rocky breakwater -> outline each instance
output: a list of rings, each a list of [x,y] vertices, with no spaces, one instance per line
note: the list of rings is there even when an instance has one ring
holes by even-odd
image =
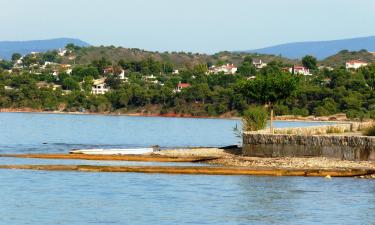
[[[262,157],[321,157],[336,158],[344,160],[354,160],[375,161],[375,137],[344,135],[308,135],[286,134],[271,134],[246,132],[243,137],[243,153],[245,156]]]

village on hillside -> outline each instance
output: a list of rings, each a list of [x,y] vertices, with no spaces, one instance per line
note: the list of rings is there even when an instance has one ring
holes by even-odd
[[[52,75],[57,82],[59,79],[59,74],[64,73],[70,75],[72,74],[74,65],[66,63],[59,63],[46,60],[42,62],[35,62],[29,65],[24,63],[25,58],[37,58],[37,56],[44,53],[32,52],[28,55],[20,56],[13,59],[10,67],[4,71],[10,74],[22,72],[27,72],[31,74],[41,74],[48,73]],[[100,78],[92,80],[91,93],[96,95],[100,94],[104,94],[110,91],[110,87],[106,83],[106,77],[109,75],[114,75],[122,82],[129,82],[129,79],[126,75],[124,68],[117,68],[111,65],[102,69],[100,72]],[[235,75],[238,71],[238,65],[230,63],[219,65],[212,65],[206,69],[205,75],[216,74]],[[313,72],[307,67],[300,65],[293,65],[289,67],[284,67],[281,69],[292,74],[297,74],[307,76],[312,76]],[[362,67],[366,67],[369,63],[361,60],[348,60],[345,64],[345,68],[348,70],[357,70]],[[148,74],[143,76],[144,81],[163,86],[163,82],[159,81],[157,74]],[[71,50],[64,48],[56,50],[57,55],[61,57],[68,56],[68,60],[74,60],[75,57]],[[254,58],[252,61],[252,65],[255,69],[259,70],[267,66],[266,62],[259,58]],[[182,83],[181,81],[174,87],[176,88],[172,91],[176,93],[179,92],[183,89],[192,86],[188,83]],[[37,87],[46,87],[51,85],[54,89],[63,88],[62,85],[56,84],[51,84],[44,82],[39,82]],[[319,66],[319,70],[327,69],[332,71],[334,67],[327,66]],[[179,75],[179,69],[173,69],[172,75]],[[257,77],[253,75],[246,78],[250,79],[254,79]],[[7,89],[11,89],[11,87],[4,87]],[[69,92],[69,90],[65,90],[65,92]]]
[[[25,55],[14,53],[10,61],[4,60],[0,61],[0,89],[5,96],[0,103],[0,108],[20,108],[27,107],[52,110],[109,111],[127,109],[149,111],[156,113],[185,113],[197,115],[219,115],[227,113],[231,115],[237,115],[249,105],[256,103],[257,99],[247,97],[240,88],[241,83],[254,81],[259,76],[270,73],[275,74],[283,73],[303,78],[302,86],[307,85],[302,91],[322,92],[313,95],[317,97],[310,102],[303,99],[299,99],[293,103],[279,102],[277,114],[322,115],[327,115],[340,112],[347,112],[349,116],[356,117],[373,111],[371,105],[365,105],[365,100],[359,105],[353,105],[352,100],[363,94],[349,84],[338,83],[336,74],[343,74],[342,77],[355,77],[363,79],[363,92],[372,85],[370,75],[363,74],[362,68],[372,68],[372,62],[356,59],[349,59],[339,65],[324,65],[312,56],[307,56],[300,60],[296,60],[291,63],[273,60],[258,54],[241,55],[241,60],[235,55],[236,63],[230,61],[229,53],[224,54],[225,61],[216,59],[216,63],[192,61],[189,65],[183,66],[174,64],[169,61],[159,61],[150,57],[142,60],[132,60],[122,59],[117,62],[103,56],[92,60],[87,64],[76,63],[85,56],[86,49],[70,44],[65,48],[41,53],[35,52]],[[335,85],[344,86],[347,91],[338,98],[335,94],[323,95],[325,89],[335,89]],[[53,99],[47,101],[43,93],[29,94],[24,87],[27,83],[29,91],[37,88],[42,92],[53,91]],[[310,90],[315,84],[318,89]],[[333,103],[341,100],[343,103]]]

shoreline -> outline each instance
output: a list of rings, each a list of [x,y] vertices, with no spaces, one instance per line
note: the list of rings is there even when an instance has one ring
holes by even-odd
[[[118,116],[141,117],[150,117],[173,118],[177,118],[200,119],[218,119],[237,120],[241,120],[241,117],[227,116],[223,115],[219,116],[195,116],[188,114],[180,114],[168,113],[164,114],[148,113],[137,113],[131,112],[127,113],[113,112],[104,112],[100,113],[96,112],[89,112],[57,111],[53,111],[37,110],[29,108],[0,108],[0,113],[28,113],[47,114],[78,115],[86,115],[109,116]],[[340,114],[336,114],[338,115],[317,117],[311,116],[305,117],[288,115],[278,116],[274,116],[274,121],[299,122],[354,122],[348,119]]]
[[[176,172],[176,166],[160,166],[156,165],[157,169],[149,170],[148,166],[136,166],[137,169],[133,170],[125,166],[119,172],[143,172],[145,173],[153,171],[157,173],[160,171],[165,171],[163,173],[195,174],[228,175],[257,175],[280,176],[290,176],[290,171],[298,171],[295,176],[312,176],[311,174],[318,176],[340,176],[348,174],[344,176],[367,178],[375,178],[375,163],[371,161],[352,161],[321,157],[280,157],[274,158],[252,157],[242,156],[241,149],[198,148],[196,149],[175,149],[163,150],[159,152],[149,153],[142,155],[94,155],[72,154],[2,154],[0,157],[7,157],[24,158],[73,160],[122,161],[157,162],[171,162],[180,163],[185,162],[200,163],[204,163],[205,165],[194,167]],[[104,171],[93,169],[92,172],[111,172],[111,169],[118,166],[105,166]],[[351,173],[354,171],[372,171],[368,174],[359,174]],[[202,166],[209,172],[193,172]],[[12,168],[17,169],[17,165],[7,165],[10,170]],[[38,169],[38,165],[23,165],[33,167]],[[48,165],[45,169],[49,171]],[[219,172],[214,169],[219,168]],[[55,165],[49,165],[51,168]],[[65,165],[68,167],[74,165]]]
[[[139,173],[162,174],[199,175],[229,175],[236,176],[234,175],[247,176],[275,176],[279,177],[283,176],[296,177],[324,177],[327,179],[331,179],[331,177],[355,177],[371,177],[375,174],[375,170],[367,169],[352,169],[348,170],[336,169],[281,169],[274,168],[270,169],[266,168],[255,168],[223,167],[203,167],[165,166],[112,166],[80,165],[40,165],[30,164],[28,165],[0,165],[0,169],[50,171],[70,171],[83,172],[106,173]]]
[[[185,118],[190,119],[188,118],[201,119],[219,119],[238,120],[242,118],[240,117],[233,117],[219,116],[215,117],[211,116],[194,116],[187,114],[174,114],[170,113],[164,114],[160,114],[138,113],[127,113],[105,112],[101,113],[93,112],[77,112],[55,111],[46,111],[40,110],[26,109],[28,110],[22,109],[0,109],[0,113],[25,113],[46,114],[53,114],[60,115],[58,114],[67,115],[87,115],[108,116],[118,116],[139,117],[152,117],[173,118]]]

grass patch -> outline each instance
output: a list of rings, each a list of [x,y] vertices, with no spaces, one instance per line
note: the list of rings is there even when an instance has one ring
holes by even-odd
[[[332,134],[343,133],[342,129],[341,129],[338,127],[330,126],[326,131],[327,134]]]
[[[375,125],[372,126],[366,129],[362,132],[364,134],[362,135],[369,136],[375,136]]]

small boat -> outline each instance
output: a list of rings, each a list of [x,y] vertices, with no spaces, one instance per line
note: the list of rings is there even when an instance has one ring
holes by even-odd
[[[155,152],[153,151],[156,149],[152,148],[134,148],[132,149],[75,149],[70,151],[69,153],[72,154],[78,154],[97,155],[137,155],[149,153]]]

